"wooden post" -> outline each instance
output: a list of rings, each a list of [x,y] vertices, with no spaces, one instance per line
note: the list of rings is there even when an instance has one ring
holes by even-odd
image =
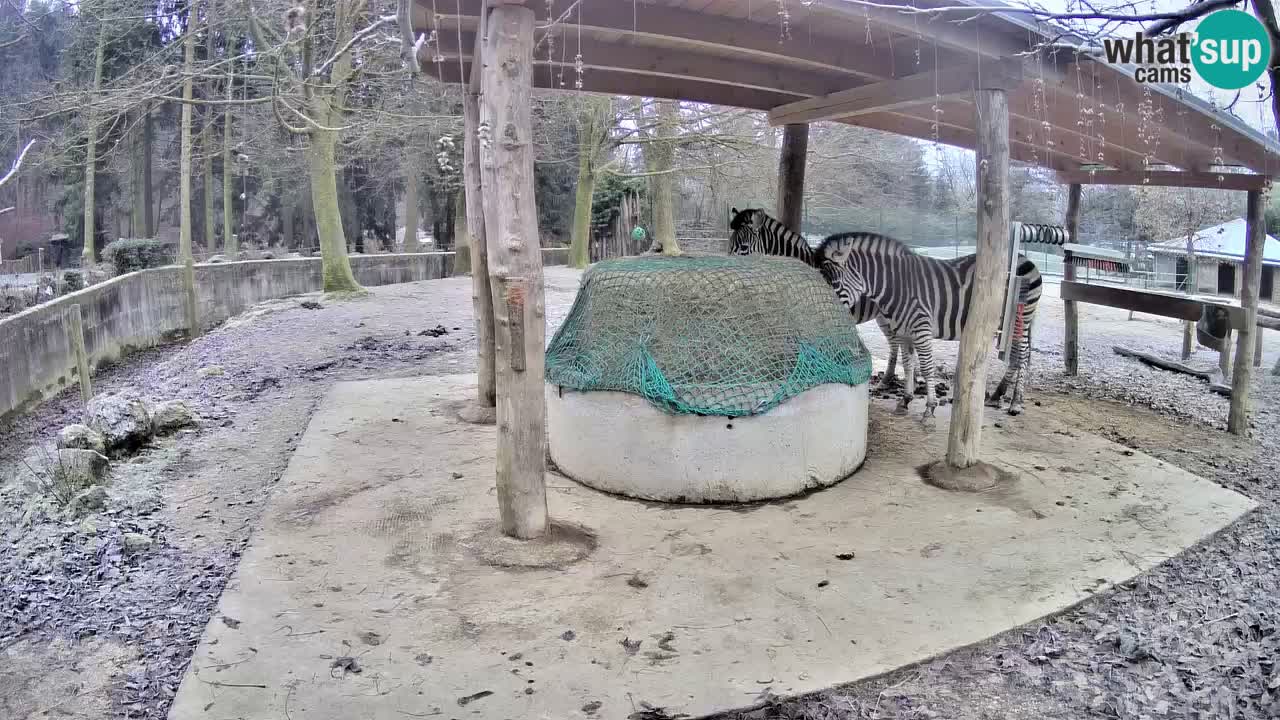
[[[1259,326],[1258,326],[1253,344],[1254,348],[1253,367],[1261,367],[1263,358],[1262,347],[1262,342],[1264,335],[1263,329]]]
[[[486,242],[484,204],[485,200],[481,175],[479,137],[479,99],[480,57],[483,31],[477,37],[472,70],[472,81],[464,89],[464,173],[466,222],[470,243],[470,257],[473,310],[477,339],[478,408],[484,410],[495,407],[496,400],[494,358],[494,311],[490,284],[488,254]]]
[[[803,201],[809,130],[809,125],[805,123],[785,124],[779,164],[777,195],[779,221],[788,228],[797,232],[801,231]]]
[[[1222,383],[1229,384],[1232,370],[1231,363],[1232,348],[1231,350],[1232,329],[1228,326],[1222,341],[1222,345],[1219,354],[1219,371],[1221,375]]]
[[[1005,286],[1003,274],[1008,253],[1009,235],[1008,173],[1009,167],[1009,117],[1007,91],[1001,89],[983,89],[976,91],[977,242],[974,286],[966,322],[960,337],[953,406],[949,431],[946,464],[952,469],[965,469],[978,463],[984,407],[987,358]]]
[[[198,312],[198,301],[196,292],[193,259],[188,253],[183,259],[182,280],[184,292],[184,307],[186,323],[190,339],[199,335]]]
[[[1255,347],[1260,348],[1262,330],[1257,326],[1258,312],[1258,296],[1261,280],[1262,261],[1266,237],[1264,210],[1266,203],[1265,191],[1248,191],[1246,220],[1247,226],[1247,238],[1241,292],[1241,303],[1245,313],[1245,321],[1240,329],[1233,374],[1231,380],[1232,391],[1227,426],[1229,432],[1239,435],[1248,433],[1249,394]],[[1257,354],[1256,360],[1259,365],[1261,358]]]
[[[82,399],[86,409],[93,396],[87,352],[83,329],[82,309],[80,304],[73,304],[68,313],[68,326],[67,331],[68,341],[76,358],[78,378]]]
[[[1069,376],[1077,376],[1079,367],[1079,328],[1078,307],[1075,301],[1069,300],[1064,302],[1065,329],[1064,356],[1065,374]],[[1071,184],[1068,189],[1068,200],[1064,224],[1069,236],[1069,242],[1079,243],[1078,236],[1079,217],[1081,205],[1082,188],[1081,184]],[[1076,276],[1074,263],[1064,261],[1064,280],[1074,281]]]
[[[499,3],[491,8],[483,41],[480,111],[481,190],[483,194],[486,242],[496,324],[495,355],[497,401],[497,491],[503,533],[527,540],[544,534],[548,525],[545,486],[545,441],[544,364],[545,320],[542,267],[534,192],[531,135],[531,90],[534,11],[527,7]]]

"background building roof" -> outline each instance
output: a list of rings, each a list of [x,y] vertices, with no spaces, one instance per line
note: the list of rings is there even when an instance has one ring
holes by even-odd
[[[1239,260],[1243,259],[1246,242],[1246,220],[1241,218],[1200,230],[1193,241],[1196,256]],[[1186,251],[1186,237],[1159,242],[1148,246],[1153,253],[1183,255]],[[1275,237],[1267,235],[1264,252],[1264,264],[1280,265],[1280,242]]]

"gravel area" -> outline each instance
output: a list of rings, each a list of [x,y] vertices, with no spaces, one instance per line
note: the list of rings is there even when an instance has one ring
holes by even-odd
[[[1178,359],[1182,327],[1175,321],[1140,314],[1131,322],[1126,311],[1082,305],[1080,376],[1066,377],[1062,372],[1063,307],[1054,286],[1047,286],[1034,334],[1028,409],[1019,422],[1033,422],[1036,413],[1053,412],[1082,429],[1154,456],[1249,496],[1261,507],[1214,537],[1138,578],[1042,622],[1009,631],[989,641],[874,679],[801,699],[768,701],[754,711],[724,715],[721,720],[889,718],[944,718],[964,720],[1115,718],[1280,718],[1280,452],[1280,378],[1268,374],[1280,354],[1280,333],[1265,332],[1263,365],[1252,383],[1255,412],[1252,438],[1242,440],[1224,433],[1228,400],[1212,394],[1197,379],[1157,370],[1114,354],[1114,344]],[[1198,348],[1189,364],[1206,369],[1217,367],[1217,353]],[[953,367],[956,343],[941,343],[936,354]],[[885,352],[883,338],[874,330],[863,335],[875,353]]]
[[[94,377],[98,393],[134,388],[156,399],[182,398],[202,417],[199,429],[164,440],[115,465],[107,507],[84,518],[72,518],[23,479],[62,426],[80,420],[81,408],[74,388],[0,429],[0,674],[0,717],[163,718],[196,643],[312,411],[331,383],[339,380],[475,371],[469,278],[375,288],[369,298],[335,303],[316,295],[265,303],[190,343],[141,352]],[[1253,388],[1258,408],[1253,439],[1240,440],[1224,434],[1227,403],[1196,380],[1149,368],[1110,351],[1115,343],[1176,358],[1181,341],[1178,323],[1144,315],[1130,322],[1123,311],[1083,306],[1081,376],[1067,379],[1061,372],[1062,305],[1049,284],[1036,327],[1025,424],[1039,413],[1055,413],[1082,428],[1143,451],[1249,495],[1263,507],[1215,538],[1129,583],[1036,626],[1016,629],[973,648],[819,696],[773,702],[733,718],[1055,718],[1101,717],[1256,718],[1280,716],[1277,621],[1280,617],[1280,526],[1275,517],[1280,481],[1276,420],[1280,383],[1267,372],[1280,353],[1280,334],[1268,332],[1266,359]],[[547,268],[548,327],[558,326],[572,302],[579,274],[564,268]],[[883,356],[886,343],[870,323],[863,335],[871,351]],[[956,343],[939,343],[937,357],[953,367]],[[1214,368],[1217,355],[1201,349],[1191,363]]]

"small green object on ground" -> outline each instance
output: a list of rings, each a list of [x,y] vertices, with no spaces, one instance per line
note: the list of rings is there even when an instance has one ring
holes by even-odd
[[[832,382],[856,386],[870,380],[871,361],[851,317],[816,270],[796,260],[764,256],[690,256],[626,258],[598,263],[586,272],[572,309],[552,340],[546,357],[546,381],[574,391],[619,391],[640,395],[668,413],[731,417],[760,414],[816,386]]]

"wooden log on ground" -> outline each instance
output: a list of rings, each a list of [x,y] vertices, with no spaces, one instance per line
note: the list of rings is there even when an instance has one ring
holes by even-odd
[[[778,220],[787,227],[797,232],[801,230],[804,188],[807,154],[809,127],[807,123],[785,124],[779,165],[777,194],[778,200]]]
[[[1245,322],[1239,330],[1239,340],[1231,381],[1232,391],[1227,426],[1228,432],[1239,435],[1247,434],[1249,422],[1249,388],[1251,380],[1253,354],[1253,343],[1260,341],[1258,327],[1258,294],[1261,281],[1262,258],[1266,239],[1266,232],[1264,220],[1265,192],[1258,190],[1252,190],[1248,192],[1246,218],[1247,236],[1241,294],[1241,302],[1245,315]]]
[[[1229,398],[1232,397],[1232,389],[1230,385],[1216,382],[1210,382],[1209,387],[1210,391]]]
[[[548,526],[545,484],[546,426],[544,397],[545,317],[542,262],[533,184],[533,154],[531,142],[531,90],[534,11],[527,7],[499,3],[491,8],[483,41],[480,120],[489,133],[480,139],[485,230],[495,321],[495,368],[497,399],[497,492],[503,533],[519,539],[542,537]]]
[[[1151,366],[1170,371],[1192,376],[1207,382],[1212,380],[1214,374],[1210,372],[1196,369],[1179,362],[1167,360],[1151,354],[1118,346],[1113,346],[1113,351],[1121,356],[1131,357]]]
[[[1078,374],[1079,342],[1078,329],[1079,323],[1077,303],[1073,300],[1064,300],[1065,331],[1064,354],[1065,374],[1072,377]],[[1081,202],[1082,186],[1077,183],[1069,186],[1068,201],[1064,224],[1070,236],[1073,240],[1077,237]],[[1067,262],[1064,266],[1064,280],[1075,281],[1075,265]]]
[[[967,318],[960,340],[953,394],[953,409],[949,428],[946,467],[953,469],[966,469],[978,464],[985,400],[985,385],[988,350],[998,319],[1004,286],[1004,273],[1009,244],[1009,115],[1007,90],[998,88],[984,88],[976,92],[977,241],[974,285]]]

